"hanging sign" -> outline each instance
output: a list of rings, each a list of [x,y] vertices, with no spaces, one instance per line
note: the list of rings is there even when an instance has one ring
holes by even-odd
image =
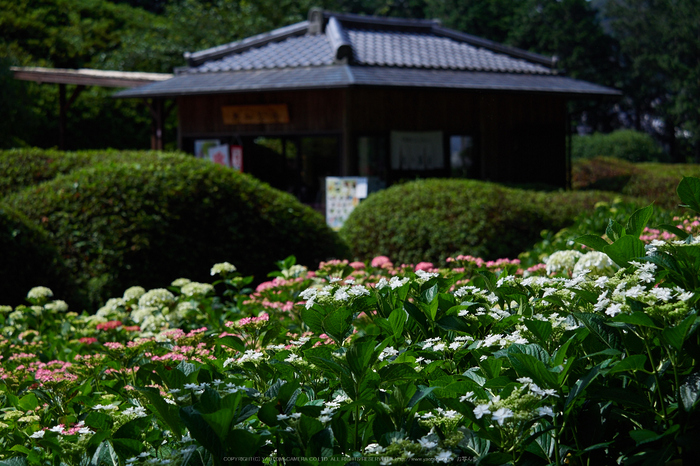
[[[222,106],[222,115],[224,124],[231,125],[264,124],[274,124],[289,123],[289,112],[286,104],[271,104],[269,105],[246,105]]]
[[[239,172],[243,172],[243,150],[242,146],[236,145],[230,145],[231,161],[231,167]]]
[[[229,146],[225,144],[223,145],[210,147],[208,150],[208,155],[210,160],[215,163],[223,166],[230,167]]]

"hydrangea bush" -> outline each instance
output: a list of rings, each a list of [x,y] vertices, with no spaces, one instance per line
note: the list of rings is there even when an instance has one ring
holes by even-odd
[[[212,266],[213,284],[178,279],[167,289],[128,288],[121,297],[111,299],[93,315],[72,313],[47,287],[29,291],[27,306],[0,306],[0,465],[118,465],[329,464],[408,464],[422,462],[493,465],[606,464],[666,464],[678,460],[691,465],[698,457],[700,377],[696,361],[700,353],[698,306],[700,283],[700,247],[697,237],[671,225],[663,227],[677,236],[645,242],[640,238],[651,212],[640,208],[625,224],[611,222],[605,237],[594,235],[581,237],[586,252],[552,254],[545,263],[523,269],[518,260],[485,261],[468,255],[449,258],[449,268],[438,269],[429,263],[396,265],[384,256],[368,262],[323,261],[314,272],[288,258],[255,291],[230,263]],[[684,203],[700,214],[700,179],[684,179],[678,190]]]

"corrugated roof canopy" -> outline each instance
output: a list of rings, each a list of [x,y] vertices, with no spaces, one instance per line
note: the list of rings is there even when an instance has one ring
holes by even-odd
[[[11,67],[15,79],[45,83],[50,83],[84,85],[93,85],[103,87],[121,87],[132,88],[155,82],[159,82],[172,78],[173,74],[159,73],[109,71],[89,69],[60,69],[36,67]]]
[[[571,95],[594,96],[619,95],[620,91],[557,75],[556,58],[540,55],[441,27],[437,21],[372,17],[311,10],[309,20],[236,42],[186,55],[189,66],[178,70],[173,79],[118,93],[117,97],[169,97],[181,95],[292,89],[311,89],[359,86],[392,86],[564,93]]]

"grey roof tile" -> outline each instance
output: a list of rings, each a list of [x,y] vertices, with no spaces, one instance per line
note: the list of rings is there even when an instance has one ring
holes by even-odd
[[[556,63],[553,59],[441,27],[433,21],[370,17],[322,12],[330,25],[328,34],[318,24],[310,20],[232,43],[187,55],[191,67],[179,71],[173,79],[117,93],[117,97],[169,96],[254,90],[318,88],[361,86],[394,86],[547,92],[592,96],[619,95],[617,90],[557,75],[548,65]],[[344,61],[350,51],[349,65]]]
[[[562,76],[526,74],[409,68],[336,65],[319,67],[305,67],[253,70],[212,73],[182,74],[168,80],[119,92],[116,97],[171,97],[183,95],[243,92],[252,91],[333,88],[357,86],[446,88],[475,90],[541,92],[586,96],[613,96],[621,94],[616,90]]]

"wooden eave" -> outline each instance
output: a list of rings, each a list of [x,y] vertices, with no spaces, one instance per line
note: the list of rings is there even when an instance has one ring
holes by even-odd
[[[83,86],[93,85],[102,87],[131,88],[155,82],[163,81],[172,78],[173,74],[161,73],[129,72],[117,71],[107,71],[88,69],[58,69],[38,67],[10,67],[15,79],[43,83],[73,84]]]

